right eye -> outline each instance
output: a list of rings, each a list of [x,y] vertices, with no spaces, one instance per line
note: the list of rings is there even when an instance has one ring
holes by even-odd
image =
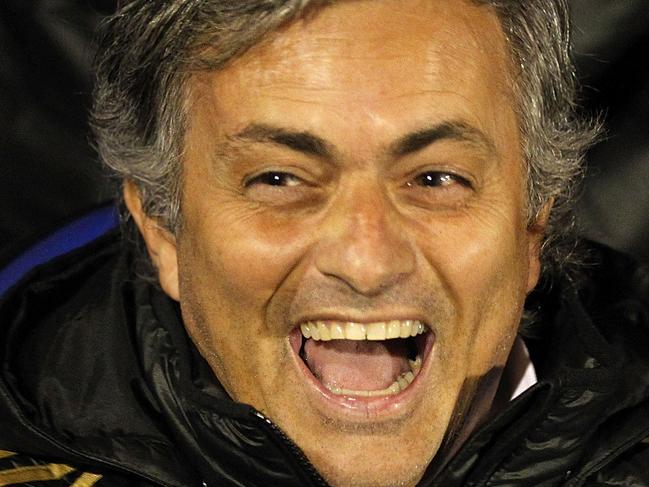
[[[302,178],[288,172],[270,170],[250,177],[244,181],[244,190],[247,197],[253,201],[271,206],[277,206],[290,205],[307,201],[313,194],[313,186]]]

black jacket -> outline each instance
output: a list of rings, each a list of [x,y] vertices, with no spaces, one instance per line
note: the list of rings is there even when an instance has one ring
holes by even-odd
[[[133,251],[117,234],[112,234],[35,270],[0,301],[0,451],[0,485],[31,485],[30,480],[59,479],[36,484],[45,487],[57,485],[92,486],[314,486],[326,484],[297,447],[273,423],[252,408],[229,399],[184,332],[177,305],[146,279],[139,277]],[[420,485],[438,486],[649,486],[649,273],[610,251],[597,247],[590,251],[600,265],[585,269],[587,277],[579,293],[569,279],[554,285],[552,292],[538,293],[530,300],[540,318],[537,337],[526,339],[540,382],[511,403],[503,413],[477,431],[438,477],[428,472]]]

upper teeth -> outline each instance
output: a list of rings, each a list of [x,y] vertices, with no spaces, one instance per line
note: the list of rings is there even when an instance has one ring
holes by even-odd
[[[383,340],[397,338],[405,338],[423,333],[427,327],[419,320],[392,320],[385,322],[362,323],[352,322],[320,321],[312,321],[305,323],[300,326],[302,334],[306,338],[325,341],[336,339],[361,340]]]

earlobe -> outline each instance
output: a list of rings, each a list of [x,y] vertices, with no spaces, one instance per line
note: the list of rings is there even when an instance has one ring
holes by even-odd
[[[535,220],[528,227],[528,255],[529,261],[528,272],[527,293],[531,292],[537,284],[541,273],[541,251],[547,227],[550,214],[553,204],[553,199],[547,201],[537,214]]]
[[[177,250],[174,236],[167,230],[161,227],[156,220],[145,213],[142,206],[139,192],[133,182],[125,181],[123,190],[125,203],[145,241],[148,253],[158,272],[158,278],[161,286],[167,295],[178,302],[179,299]]]

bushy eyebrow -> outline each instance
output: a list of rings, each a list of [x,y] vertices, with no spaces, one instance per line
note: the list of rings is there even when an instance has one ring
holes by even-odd
[[[436,142],[443,140],[454,140],[468,143],[475,146],[480,150],[490,153],[496,153],[495,144],[492,139],[479,129],[461,121],[449,121],[431,126],[406,135],[399,139],[391,145],[389,151],[393,157],[400,157],[417,152]]]
[[[263,124],[253,123],[234,136],[234,139],[238,141],[251,141],[265,143],[272,143],[283,146],[304,154],[329,159],[333,157],[333,149],[332,145],[323,139],[315,135],[305,131],[296,131],[289,129]]]
[[[405,135],[388,146],[388,151],[392,157],[397,158],[417,152],[439,141],[446,140],[453,140],[468,143],[487,153],[495,153],[496,149],[493,140],[483,132],[475,127],[461,121],[446,121]],[[330,160],[334,157],[335,150],[334,145],[322,138],[307,131],[298,131],[290,129],[266,124],[252,123],[234,136],[228,137],[232,141],[243,142],[248,141],[277,144],[307,155],[314,156]]]

